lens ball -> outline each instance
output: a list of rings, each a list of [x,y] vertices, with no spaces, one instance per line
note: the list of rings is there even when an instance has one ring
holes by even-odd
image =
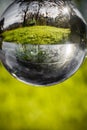
[[[43,86],[47,86],[59,83],[65,80],[75,73],[78,69],[82,63],[85,56],[86,50],[86,23],[84,19],[81,14],[75,6],[71,0],[15,0],[5,11],[2,15],[0,21],[0,57],[1,61],[7,70],[15,77],[21,81],[28,84],[38,85]]]

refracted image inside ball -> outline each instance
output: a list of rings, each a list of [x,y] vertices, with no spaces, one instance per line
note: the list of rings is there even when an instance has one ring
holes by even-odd
[[[86,50],[86,23],[82,16],[78,10],[74,5],[71,0],[15,0],[5,11],[2,15],[0,21],[0,57],[2,62],[5,67],[13,76],[22,81],[29,84],[39,85],[46,86],[59,83],[65,80],[75,73],[82,63],[85,56]]]

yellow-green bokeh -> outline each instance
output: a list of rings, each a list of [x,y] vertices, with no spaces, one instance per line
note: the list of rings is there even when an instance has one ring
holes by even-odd
[[[83,130],[81,129],[86,130],[87,128],[87,66],[87,62],[85,59],[85,61],[79,70],[76,74],[66,81],[60,84],[52,86],[53,87],[43,87],[41,88],[23,84],[15,79],[1,66],[0,67],[0,130]]]

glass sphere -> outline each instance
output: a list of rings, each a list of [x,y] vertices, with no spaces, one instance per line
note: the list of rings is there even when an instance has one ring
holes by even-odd
[[[86,50],[85,52],[86,44],[86,23],[84,19],[78,10],[71,1],[72,0],[15,0],[5,11],[2,15],[0,21],[0,57],[3,64],[8,71],[15,77],[21,81],[22,81],[28,84],[32,84],[37,85],[46,86],[59,83],[65,80],[75,73],[82,63],[85,56]]]

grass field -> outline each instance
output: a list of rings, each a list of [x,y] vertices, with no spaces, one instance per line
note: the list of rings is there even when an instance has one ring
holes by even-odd
[[[1,64],[0,65],[0,130],[83,130],[87,130],[87,67],[87,63],[86,59],[84,63],[82,66],[76,74],[66,81],[60,84],[49,87],[35,87],[30,85],[26,85],[20,82],[15,79],[3,68]],[[38,26],[36,27],[29,27],[21,28],[10,31],[8,31],[3,33],[4,39],[5,41],[21,43],[22,44],[28,43],[37,44],[46,44],[60,42],[62,38],[63,35],[67,39],[70,32],[66,29],[57,29],[53,27],[42,27]],[[60,31],[61,32],[59,36],[57,35]],[[44,37],[42,41],[40,40]],[[46,30],[45,32],[43,31]]]
[[[60,85],[55,85],[51,87],[45,87],[41,88],[23,84],[15,79],[0,65],[0,130],[83,130],[87,130],[87,61],[84,62],[84,63],[77,73],[72,77],[63,83],[59,84]]]
[[[48,26],[33,26],[31,27],[25,27],[19,28],[12,30],[4,32],[2,35],[4,37],[4,41],[10,42],[14,42],[24,44],[57,44],[63,41],[64,40],[68,39],[69,33],[70,35],[70,30],[68,29],[59,28]]]

